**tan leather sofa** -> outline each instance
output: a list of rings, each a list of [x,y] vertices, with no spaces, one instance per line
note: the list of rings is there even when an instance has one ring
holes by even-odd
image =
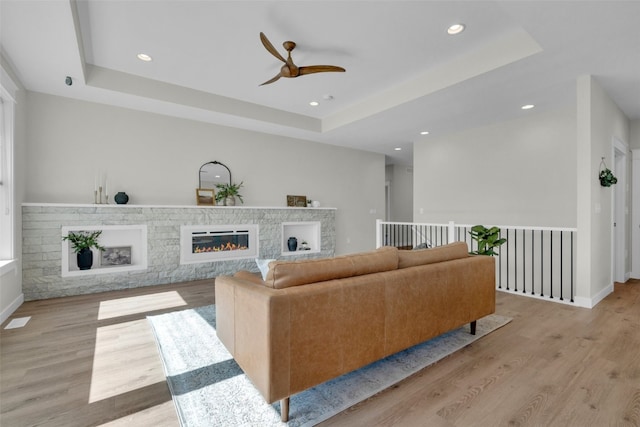
[[[391,247],[383,247],[375,251],[322,259],[270,262],[266,281],[260,276],[243,270],[232,276],[218,276],[215,282],[216,326],[218,337],[269,404],[280,399],[282,420],[288,420],[289,396],[469,323],[475,334],[475,321],[495,311],[495,260],[491,257],[469,255],[466,243],[458,242],[433,249],[406,251]]]

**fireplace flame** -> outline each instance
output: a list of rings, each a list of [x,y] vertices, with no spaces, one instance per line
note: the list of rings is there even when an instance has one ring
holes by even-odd
[[[193,253],[217,252],[222,251],[248,250],[248,246],[242,245],[238,245],[230,242],[226,242],[228,243],[217,246],[197,246],[193,248]]]

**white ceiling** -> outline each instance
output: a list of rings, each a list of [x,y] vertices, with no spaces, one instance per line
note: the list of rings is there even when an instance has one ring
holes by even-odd
[[[0,48],[28,90],[128,107],[275,134],[385,153],[388,163],[412,164],[412,143],[456,131],[575,104],[577,76],[591,73],[630,119],[640,119],[640,1],[313,1],[119,0],[0,0]],[[298,44],[292,55],[297,65],[327,64],[345,67],[346,73],[320,73],[258,86],[278,73],[281,63],[265,50],[258,37],[262,30],[283,55],[282,41],[293,40]],[[457,36],[446,35],[447,26],[460,22],[466,24],[466,31]],[[153,61],[145,64],[135,57],[140,51],[152,55]],[[521,104],[536,104],[533,110],[521,111]],[[73,77],[73,86],[65,86],[65,76]],[[315,108],[308,105],[313,99],[321,103]],[[422,130],[430,130],[430,135],[420,136]]]

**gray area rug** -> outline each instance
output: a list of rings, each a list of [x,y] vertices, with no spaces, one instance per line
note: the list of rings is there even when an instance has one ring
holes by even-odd
[[[473,337],[468,331],[468,326],[450,332],[427,342],[403,351],[348,374],[292,396],[290,402],[290,419],[288,423],[281,423],[279,403],[268,404],[253,386],[217,337],[215,330],[215,305],[148,317],[156,338],[168,383],[182,427],[241,426],[312,426],[381,391],[508,323],[511,319],[503,316],[491,315],[477,321],[477,334]]]

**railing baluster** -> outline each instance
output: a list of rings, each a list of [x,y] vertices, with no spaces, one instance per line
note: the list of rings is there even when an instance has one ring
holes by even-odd
[[[535,279],[534,281],[535,275],[535,247],[534,243],[535,239],[534,230],[531,230],[531,251],[532,255],[531,266],[531,295],[535,295]]]
[[[403,246],[406,246],[404,247],[411,245],[411,238],[408,233],[408,228],[407,226],[403,226],[402,228],[403,234]]]
[[[501,289],[502,289],[502,258],[501,254],[498,258],[498,288]],[[502,229],[499,234],[499,238],[502,238]]]
[[[507,243],[502,248],[498,248],[497,263],[497,289],[533,296],[546,297],[564,303],[574,303],[575,281],[575,229],[538,227],[519,227],[505,226],[500,228],[500,238],[506,235]],[[471,252],[479,250],[477,243],[469,234],[470,225],[442,224],[404,223],[376,221],[376,244],[409,249],[425,244],[435,247],[451,243],[451,239],[467,243]],[[566,244],[570,245],[569,250],[565,249]],[[544,240],[548,235],[548,245]],[[535,290],[537,286],[541,287],[539,291]],[[560,247],[557,249],[558,239]]]
[[[514,292],[518,292],[517,270],[518,262],[517,264],[518,254],[517,237],[518,235],[517,230],[514,230],[514,277],[515,281],[514,288]]]
[[[572,304],[574,301],[573,296],[574,298],[574,271],[573,264],[574,254],[573,256],[574,250],[573,251],[574,246],[573,241],[574,232],[572,230],[571,235],[571,267],[570,271],[571,275],[571,300]]]
[[[526,237],[525,230],[523,230],[522,235],[522,248],[523,252],[522,257],[522,275],[523,287],[522,292],[526,294]]]
[[[541,230],[541,241],[540,262],[540,268],[541,272],[540,279],[540,296],[543,297],[544,295],[544,279],[543,281],[544,275],[544,231]]]
[[[562,302],[563,298],[563,271],[564,271],[562,267],[563,265],[563,233],[561,230],[560,235],[560,298],[559,298]]]
[[[553,231],[550,231],[550,259],[549,257],[550,263],[550,298],[553,299]]]
[[[394,224],[391,229],[391,241],[393,246],[396,246],[397,244],[395,237],[395,231],[397,227],[398,226]]]
[[[509,268],[509,246],[511,246],[507,243],[506,248],[506,290],[510,290],[509,287],[510,283]],[[509,239],[509,229],[507,229],[507,241],[508,243]]]

